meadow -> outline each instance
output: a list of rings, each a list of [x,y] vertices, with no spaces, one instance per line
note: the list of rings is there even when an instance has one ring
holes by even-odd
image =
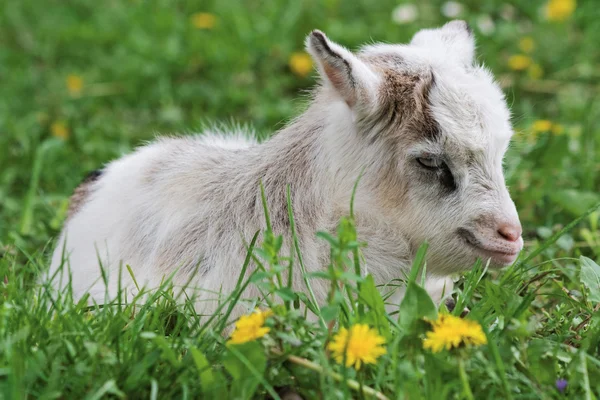
[[[302,398],[496,399],[600,398],[600,46],[600,10],[596,0],[500,1],[378,1],[188,0],[72,1],[0,0],[0,353],[0,399],[201,398]],[[436,308],[419,284],[426,246],[422,248],[408,277],[406,298],[396,313],[386,314],[382,298],[371,279],[355,274],[361,244],[350,217],[341,221],[335,236],[321,235],[332,246],[331,261],[322,274],[305,279],[332,279],[330,303],[318,307],[307,294],[293,292],[286,284],[287,268],[299,267],[278,253],[279,241],[265,224],[265,241],[250,244],[249,255],[262,267],[247,281],[239,280],[238,288],[258,284],[266,295],[260,306],[272,311],[245,316],[231,339],[221,334],[237,293],[233,293],[210,324],[196,316],[189,301],[178,302],[167,282],[144,303],[128,304],[116,301],[101,307],[46,292],[38,282],[66,215],[69,195],[87,173],[161,134],[193,134],[212,124],[249,126],[262,141],[305,108],[307,91],[316,83],[316,73],[302,45],[306,34],[316,27],[350,49],[371,41],[406,42],[420,28],[438,26],[455,17],[469,21],[478,40],[478,58],[493,71],[508,97],[516,133],[505,162],[506,179],[524,227],[525,249],[514,266],[492,271],[480,263],[457,280],[454,311]],[[363,339],[363,346],[351,353],[343,338],[348,331]],[[458,347],[444,348],[444,327],[457,334]],[[310,323],[297,306],[303,302],[319,316]],[[462,321],[446,315],[460,315],[465,307],[471,311]]]

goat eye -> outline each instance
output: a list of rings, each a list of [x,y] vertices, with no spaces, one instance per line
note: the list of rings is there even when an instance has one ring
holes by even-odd
[[[441,168],[444,163],[438,158],[432,158],[420,157],[416,159],[419,164],[424,167],[428,169],[437,169]]]

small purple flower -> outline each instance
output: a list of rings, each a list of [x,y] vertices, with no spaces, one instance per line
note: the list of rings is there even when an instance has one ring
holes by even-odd
[[[555,384],[558,391],[562,393],[564,392],[568,384],[568,381],[565,379],[561,379],[563,378],[556,380],[556,382]]]

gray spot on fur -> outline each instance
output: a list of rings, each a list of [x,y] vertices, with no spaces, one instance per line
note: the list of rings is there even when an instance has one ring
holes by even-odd
[[[90,195],[93,190],[93,184],[100,178],[102,174],[102,170],[94,170],[87,175],[81,183],[77,186],[69,200],[69,207],[67,213],[67,220],[77,213],[83,206],[86,202]]]

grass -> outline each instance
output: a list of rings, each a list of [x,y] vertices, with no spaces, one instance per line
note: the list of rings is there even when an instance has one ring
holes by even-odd
[[[461,277],[454,294],[457,314],[466,306],[471,310],[469,318],[480,322],[489,340],[486,346],[434,353],[423,349],[421,340],[428,326],[421,318],[437,313],[416,283],[421,262],[416,259],[407,300],[393,316],[381,312],[381,299],[368,280],[354,275],[356,246],[351,218],[342,222],[336,237],[326,237],[335,251],[327,276],[356,301],[344,304],[338,289],[333,290],[330,303],[317,310],[319,323],[309,323],[294,305],[311,302],[309,294],[292,293],[286,286],[286,259],[277,254],[277,237],[256,245],[251,255],[262,262],[266,272],[243,284],[260,284],[275,313],[267,322],[272,330],[262,339],[237,347],[224,345],[222,316],[209,327],[194,314],[190,302],[177,302],[167,282],[144,303],[91,307],[68,296],[51,296],[37,285],[36,277],[48,264],[48,256],[65,216],[69,193],[87,173],[160,133],[191,133],[216,120],[251,125],[262,139],[303,108],[302,92],[314,84],[314,74],[305,75],[288,65],[293,52],[301,52],[304,35],[315,27],[324,30],[333,39],[352,48],[369,41],[405,42],[418,29],[442,24],[441,1],[418,2],[419,20],[400,25],[391,20],[396,1],[317,2],[249,1],[111,1],[47,2],[3,0],[0,21],[0,229],[0,398],[248,398],[277,398],[283,386],[310,398],[368,398],[379,395],[391,398],[481,398],[548,399],[565,397],[591,399],[600,397],[600,230],[600,212],[591,208],[600,201],[600,142],[599,71],[600,12],[595,1],[578,1],[576,11],[563,21],[548,21],[540,10],[542,2],[464,1],[461,18],[470,21],[478,38],[479,56],[496,74],[509,97],[517,135],[506,159],[506,177],[524,226],[526,247],[518,263],[501,271],[489,271],[479,265]],[[333,319],[344,325],[367,321],[387,339],[387,352],[376,364],[356,370],[337,365],[325,351]],[[216,16],[215,25],[202,29],[195,27],[192,16],[200,11]],[[514,55],[526,55],[522,70],[515,70]],[[494,21],[495,31],[486,35],[485,16]],[[556,388],[558,378],[568,381],[564,394]]]

